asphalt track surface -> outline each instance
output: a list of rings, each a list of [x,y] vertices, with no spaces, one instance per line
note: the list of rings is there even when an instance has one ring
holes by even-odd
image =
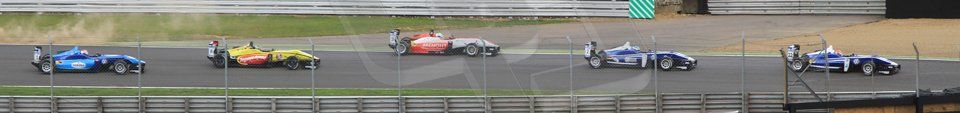
[[[564,90],[569,88],[570,74],[570,55],[524,54],[506,54],[488,58],[460,56],[414,55],[399,57],[400,75],[404,88],[429,88],[482,89],[485,74],[490,89],[524,89]],[[339,52],[319,51],[315,54],[322,58],[321,67],[315,71],[317,87],[322,88],[395,88],[398,80],[397,63],[398,57],[391,53],[375,52]],[[142,48],[142,58],[148,62],[148,72],[143,75],[143,87],[224,87],[224,69],[215,68],[205,57],[206,48]],[[740,91],[741,58],[737,56],[692,56],[699,60],[700,67],[692,71],[658,71],[660,90],[664,92],[735,92]],[[651,69],[621,68],[589,69],[582,57],[574,54],[572,71],[575,89],[583,91],[598,91],[631,93],[652,91],[654,87],[654,73]],[[831,91],[874,91],[913,90],[915,82],[916,62],[912,60],[893,60],[903,65],[902,73],[890,76],[865,76],[858,72],[846,73],[831,73]],[[227,68],[229,87],[268,88],[310,88],[310,70],[289,70],[279,67],[274,68]],[[33,46],[20,46],[6,45],[0,47],[0,66],[0,85],[27,86],[49,86],[49,76],[42,74],[29,64]],[[778,57],[747,57],[745,83],[747,91],[783,91],[784,75],[783,65]],[[54,84],[58,86],[103,86],[136,87],[137,74],[117,75],[111,72],[98,73],[55,73]],[[936,61],[921,61],[923,70],[920,76],[920,88],[940,89],[960,86],[960,62]],[[818,91],[825,91],[826,78],[822,71],[807,73],[804,77],[810,86]],[[104,53],[136,55],[136,48],[124,47],[82,47],[94,52]],[[68,48],[60,45],[56,50],[63,50]]]

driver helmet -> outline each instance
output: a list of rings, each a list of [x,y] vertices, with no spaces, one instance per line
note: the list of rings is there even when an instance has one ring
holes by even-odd
[[[84,50],[80,50],[80,54],[83,55],[90,55],[87,53],[91,53],[86,51],[88,50],[84,49]]]
[[[441,33],[436,33],[436,37],[438,38],[442,38],[445,36]]]

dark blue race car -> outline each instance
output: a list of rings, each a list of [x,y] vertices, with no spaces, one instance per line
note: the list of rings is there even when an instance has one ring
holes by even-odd
[[[839,51],[834,49],[832,45],[825,49],[827,50],[819,50],[814,52],[803,54],[799,54],[799,45],[794,44],[787,48],[787,58],[790,63],[790,68],[795,71],[803,71],[810,68],[821,70],[828,68],[832,71],[846,72],[859,71],[863,72],[866,75],[871,76],[875,74],[879,74],[890,75],[898,73],[900,71],[901,65],[888,59],[874,55],[858,55],[852,54],[848,55],[844,55]],[[828,60],[824,60],[825,57]]]
[[[585,44],[585,54],[584,58],[588,61],[591,68],[598,69],[604,67],[618,66],[647,68],[648,67],[654,67],[654,62],[658,62],[655,67],[666,71],[673,70],[692,70],[696,68],[697,64],[697,60],[681,53],[669,51],[660,51],[656,52],[648,51],[641,51],[638,46],[631,46],[629,42],[627,42],[622,46],[610,49],[600,51],[596,50],[597,42],[592,41]]]
[[[63,71],[64,72],[96,72],[108,70],[116,73],[122,75],[130,72],[135,73],[141,73],[145,72],[145,66],[146,62],[130,56],[125,55],[107,54],[98,54],[91,55],[85,50],[83,50],[76,46],[69,50],[65,51],[61,51],[51,56],[50,54],[42,54],[42,47],[36,46],[34,52],[34,60],[30,63],[44,73],[51,73]]]

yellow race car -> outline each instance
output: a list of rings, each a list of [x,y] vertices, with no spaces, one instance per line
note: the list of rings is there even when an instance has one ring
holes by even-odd
[[[253,42],[243,46],[236,46],[228,49],[219,47],[219,41],[212,41],[209,45],[207,58],[212,61],[215,67],[222,68],[225,66],[236,67],[269,67],[282,66],[291,70],[304,69],[315,69],[320,62],[319,58],[308,53],[298,50],[281,50],[265,49],[254,45]]]

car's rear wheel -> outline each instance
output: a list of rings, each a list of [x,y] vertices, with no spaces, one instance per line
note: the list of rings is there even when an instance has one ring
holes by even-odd
[[[674,60],[670,58],[664,58],[660,60],[658,65],[660,66],[658,67],[665,71],[668,71],[674,68],[675,67],[674,64]]]
[[[224,68],[226,64],[224,64],[225,59],[222,56],[221,58],[219,54],[218,56],[213,58],[212,61],[212,62],[214,65],[214,67],[219,68]]]
[[[399,42],[401,43],[397,43],[397,45],[395,49],[395,53],[398,55],[405,55],[409,53],[409,47],[407,43],[405,42]]]
[[[791,60],[790,66],[791,70],[799,72],[799,71],[803,71],[806,67],[807,65],[805,61],[803,60],[793,60],[792,62]]]
[[[604,63],[602,58],[601,58],[597,56],[591,56],[589,59],[589,65],[594,69],[598,69],[602,67]]]
[[[868,76],[872,76],[877,72],[876,68],[876,64],[874,62],[870,61],[866,63],[861,66],[862,72],[863,70],[864,75]]]
[[[124,75],[125,74],[129,71],[130,67],[130,65],[127,61],[123,60],[118,60],[112,65],[113,69],[114,72],[120,75]]]
[[[295,57],[290,57],[286,59],[283,63],[286,68],[287,66],[287,69],[292,70],[296,70],[301,68],[302,66],[298,59]]]
[[[410,53],[409,51],[411,46],[410,45],[410,40],[412,40],[408,37],[404,37],[404,38],[397,42],[397,45],[395,45],[394,51],[396,55],[406,55]]]
[[[41,64],[39,69],[42,73],[46,74],[53,73],[55,69],[54,68],[52,64],[49,60],[43,60]]]

